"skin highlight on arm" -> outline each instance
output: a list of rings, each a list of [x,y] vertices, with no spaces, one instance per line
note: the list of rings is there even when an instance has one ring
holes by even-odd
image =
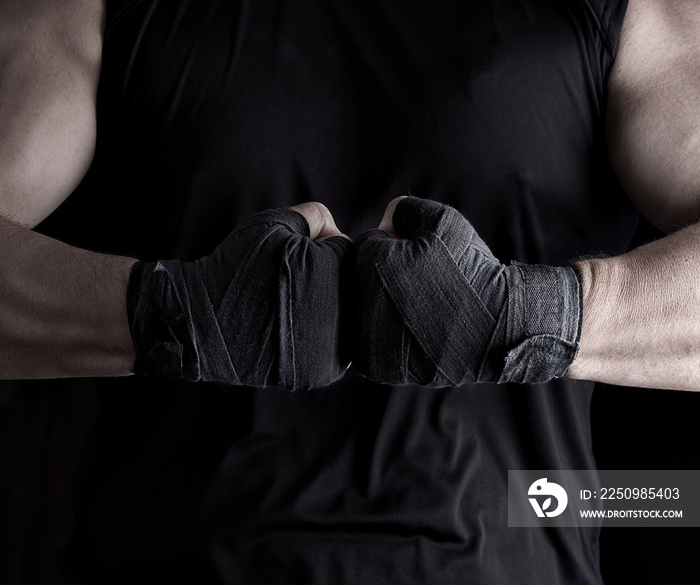
[[[700,210],[700,84],[700,6],[686,0],[631,0],[622,32],[619,50],[608,81],[607,133],[612,165],[629,197],[652,223],[671,235],[615,258],[585,260],[574,264],[583,279],[584,311],[579,355],[568,372],[569,377],[644,387],[700,391],[700,226],[697,222]]]
[[[69,0],[60,3],[47,0],[3,0],[0,4],[0,166],[3,171],[0,177],[0,377],[8,379],[127,374],[132,371],[133,353],[126,317],[125,290],[130,268],[135,260],[100,255],[76,249],[30,230],[63,202],[82,179],[92,160],[96,136],[95,103],[101,60],[104,0]]]

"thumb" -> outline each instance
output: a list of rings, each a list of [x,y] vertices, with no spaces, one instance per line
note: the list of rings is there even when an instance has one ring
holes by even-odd
[[[311,240],[319,242],[331,237],[338,236],[351,240],[350,238],[339,230],[335,223],[333,216],[326,206],[318,202],[307,202],[290,207],[290,209],[297,212],[305,218],[309,227],[309,236]]]
[[[447,205],[431,200],[410,196],[391,201],[390,206],[395,203],[392,218],[392,225],[397,234],[405,238],[415,238],[423,235],[434,234],[442,239],[452,231],[463,229],[469,223],[458,211]]]
[[[378,227],[378,229],[390,235],[394,236],[398,235],[393,222],[393,217],[398,203],[407,198],[407,196],[402,196],[394,199],[388,204],[382,219]]]
[[[392,218],[392,227],[400,237],[412,239],[420,237],[435,236],[442,241],[453,257],[458,258],[462,256],[468,247],[472,247],[492,258],[492,253],[481,239],[470,222],[458,211],[453,207],[431,200],[414,197],[404,197],[397,201],[394,207]]]

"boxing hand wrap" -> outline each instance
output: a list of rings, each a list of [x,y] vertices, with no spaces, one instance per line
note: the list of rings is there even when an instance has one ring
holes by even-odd
[[[340,378],[348,365],[347,352],[341,345],[340,280],[341,266],[351,244],[343,237],[332,237],[318,243],[310,240],[308,223],[302,215],[290,209],[276,209],[259,213],[249,218],[209,255],[192,262],[172,260],[136,264],[131,273],[127,293],[127,305],[132,336],[136,352],[135,372],[149,376],[182,378],[192,381],[214,381],[259,387],[276,386],[293,389],[325,386]]]
[[[378,230],[367,232],[356,241],[355,260],[355,279],[358,284],[353,345],[353,360],[360,373],[375,381],[396,384],[412,383],[429,386],[455,386],[471,382],[500,382],[537,383],[563,376],[577,354],[582,314],[581,287],[578,275],[573,268],[513,263],[506,267],[496,259],[468,221],[455,209],[433,201],[410,197],[400,201],[395,210],[393,224],[399,239]]]

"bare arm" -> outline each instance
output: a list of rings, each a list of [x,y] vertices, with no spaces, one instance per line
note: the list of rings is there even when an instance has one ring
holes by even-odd
[[[127,317],[126,291],[134,259],[103,255],[71,247],[39,234],[30,229],[49,214],[72,192],[84,175],[92,159],[95,142],[95,99],[101,59],[104,0],[0,0],[0,378],[31,378],[128,375],[133,371],[135,355]],[[310,238],[320,243],[324,238],[340,234],[329,211],[319,203],[307,203],[292,207],[307,219]]]
[[[101,255],[73,248],[29,230],[48,215],[68,196],[83,177],[91,161],[95,142],[95,97],[100,66],[102,40],[103,0],[4,0],[0,2],[0,378],[33,378],[95,375],[126,375],[132,371],[134,355],[126,317],[125,291],[130,268],[135,260]]]
[[[132,372],[134,358],[126,312],[126,288],[131,267],[135,260],[114,256],[108,256],[82,250],[58,242],[0,217],[0,303],[2,310],[0,321],[0,377],[7,379],[126,375]]]
[[[696,3],[686,0],[631,0],[623,30],[618,53],[609,81],[608,134],[612,163],[627,193],[649,220],[672,235],[619,257],[584,261],[576,265],[582,277],[584,296],[584,315],[579,356],[569,370],[569,377],[627,385],[700,391],[700,226],[697,222],[700,211],[700,9]]]

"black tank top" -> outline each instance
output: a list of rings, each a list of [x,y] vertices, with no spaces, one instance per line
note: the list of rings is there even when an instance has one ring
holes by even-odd
[[[562,265],[580,255],[620,253],[627,248],[638,218],[608,168],[604,131],[606,87],[627,0],[241,0],[124,0],[109,3],[98,104],[98,141],[94,163],[78,191],[41,227],[45,231],[80,247],[143,258],[196,258],[211,251],[241,219],[259,210],[316,200],[327,204],[342,230],[353,237],[377,224],[389,199],[410,193],[452,204],[465,214],[499,259]],[[293,392],[141,378],[98,380],[102,408],[84,453],[74,492],[78,527],[62,561],[77,583],[319,584],[420,583],[452,584],[599,583],[597,530],[507,528],[507,473],[509,469],[593,469],[589,416],[592,384],[561,379],[545,385],[474,385],[440,390],[370,384],[351,369],[342,381],[321,391]]]

